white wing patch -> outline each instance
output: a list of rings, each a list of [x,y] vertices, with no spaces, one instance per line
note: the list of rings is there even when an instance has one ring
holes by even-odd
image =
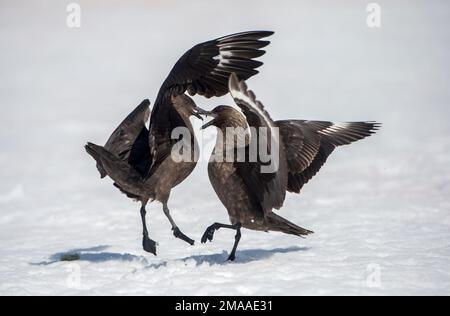
[[[272,129],[274,126],[272,119],[268,116],[266,112],[263,108],[263,105],[254,97],[250,97],[250,93],[254,96],[252,92],[246,89],[245,83],[238,81],[236,76],[233,74],[230,78],[230,82],[229,86],[230,92],[232,96],[235,100],[239,100],[249,105],[253,111],[257,113],[259,117],[263,119],[266,125]]]
[[[230,59],[236,56],[235,55],[234,53],[228,49],[232,49],[236,47],[237,46],[233,43],[228,43],[224,44],[218,44],[219,50],[219,55],[214,56],[213,59],[220,62],[217,65],[214,70],[220,70],[227,66],[232,66],[233,64],[231,60]]]
[[[333,125],[323,130],[319,131],[320,134],[328,135],[332,135],[346,130],[347,129],[352,125],[349,123],[341,122],[343,123],[333,123]]]

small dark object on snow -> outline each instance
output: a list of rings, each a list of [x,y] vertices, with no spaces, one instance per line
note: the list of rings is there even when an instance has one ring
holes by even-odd
[[[247,89],[247,85],[233,74],[230,78],[229,85],[230,92],[235,102],[241,109],[244,115],[230,106],[220,106],[209,113],[214,119],[202,127],[216,126],[225,136],[228,127],[239,128],[246,135],[236,135],[241,142],[234,141],[231,145],[223,141],[224,137],[218,137],[213,155],[224,155],[210,161],[208,169],[211,183],[221,201],[227,209],[232,225],[216,223],[207,229],[202,239],[202,243],[213,240],[214,233],[221,228],[233,229],[237,231],[234,247],[229,258],[232,262],[235,258],[236,250],[241,237],[241,228],[262,231],[276,231],[303,237],[313,233],[292,223],[273,212],[273,209],[279,209],[283,206],[287,191],[297,193],[319,170],[336,147],[346,145],[369,136],[379,128],[380,124],[371,122],[334,123],[330,122],[294,120],[280,121],[273,121],[263,105],[257,100],[253,92]],[[258,145],[267,147],[267,153],[275,153],[274,149],[278,148],[278,168],[270,173],[263,173],[261,167],[264,165],[260,150],[257,150],[257,159],[252,162],[249,158],[249,146],[256,139],[263,137],[258,128],[267,128],[267,141]],[[226,157],[235,157],[239,145],[246,148],[245,162],[227,161]],[[247,126],[255,128],[248,135]],[[275,137],[277,129],[280,137]]]
[[[65,262],[77,261],[81,258],[79,254],[75,253],[73,254],[65,254],[61,255],[60,261]]]

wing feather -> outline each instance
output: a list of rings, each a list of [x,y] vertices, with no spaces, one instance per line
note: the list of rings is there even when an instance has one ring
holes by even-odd
[[[337,123],[321,121],[311,121],[289,120],[287,121],[277,121],[276,124],[280,129],[280,134],[284,141],[288,165],[288,189],[290,192],[299,193],[303,186],[316,175],[336,147],[349,144],[367,137],[371,135],[377,131],[381,125],[375,122],[359,122]]]
[[[236,104],[239,106],[246,117],[248,123],[251,128],[258,129],[262,127],[267,129],[268,134],[264,140],[264,135],[257,130],[251,132],[251,139],[257,139],[260,146],[266,144],[268,153],[274,154],[278,154],[277,160],[278,164],[275,172],[269,173],[262,173],[264,163],[262,163],[259,150],[257,162],[243,162],[235,163],[237,172],[244,182],[248,190],[261,205],[262,211],[266,214],[275,208],[278,209],[282,207],[285,199],[287,187],[287,169],[283,142],[279,139],[274,122],[266,110],[261,102],[257,100],[255,94],[248,89],[245,81],[239,81],[236,75],[232,73],[229,83],[229,90]],[[272,149],[272,144],[276,147]]]
[[[151,117],[149,142],[153,152],[153,165],[157,167],[170,151],[171,145],[170,135],[174,128],[184,126],[184,122],[175,111],[172,102],[172,97],[183,95],[186,91],[191,95],[199,94],[207,98],[223,96],[228,92],[228,80],[232,72],[237,74],[240,79],[247,79],[259,72],[255,69],[260,67],[263,63],[252,59],[262,56],[265,52],[261,49],[271,42],[260,40],[274,34],[269,31],[250,31],[229,35],[196,45],[186,52],[175,64],[159,91]]]
[[[134,111],[130,113],[111,135],[104,147],[108,151],[122,160],[130,163],[133,167],[145,165],[151,163],[150,149],[148,143],[148,130],[146,127],[146,122],[148,121],[150,114],[150,104],[149,100],[144,100]],[[101,163],[97,163],[97,167],[103,179],[107,175]],[[143,143],[147,143],[144,146]],[[137,169],[142,169],[138,167]]]

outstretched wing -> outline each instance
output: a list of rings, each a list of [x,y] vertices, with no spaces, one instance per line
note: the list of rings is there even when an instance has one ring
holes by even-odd
[[[285,121],[277,121],[276,124],[280,129],[280,133],[284,143],[288,165],[288,191],[296,193],[300,193],[301,189],[310,179],[314,177],[324,164],[336,147],[349,144],[374,134],[379,128],[381,124],[374,122],[361,122],[339,123],[320,121],[287,120]]]
[[[148,121],[150,114],[150,104],[149,100],[144,100],[133,112],[128,115],[112,134],[104,147],[108,151],[123,161],[127,162],[141,174],[145,173],[145,171],[151,163],[151,157],[148,139],[148,130],[146,127],[146,122]],[[103,179],[107,175],[101,163],[97,163],[97,167]]]
[[[244,114],[251,129],[251,143],[257,142],[259,146],[251,148],[251,150],[257,150],[257,162],[236,162],[237,172],[243,180],[247,188],[260,202],[265,214],[274,208],[278,209],[282,207],[285,199],[287,186],[287,169],[283,143],[278,136],[277,127],[264,107],[256,98],[255,94],[250,90],[248,90],[246,83],[238,80],[237,76],[234,74],[230,76],[229,86],[230,92],[235,102],[241,109]],[[268,163],[264,163],[261,154],[261,146],[265,147],[266,152],[271,154],[272,160]],[[275,168],[269,173],[264,172],[262,167],[275,162]]]
[[[192,95],[198,94],[209,98],[215,96],[219,97],[228,93],[228,80],[231,73],[235,72],[240,79],[247,79],[259,72],[255,69],[259,67],[264,63],[252,59],[263,56],[266,51],[260,50],[271,42],[260,40],[273,34],[269,31],[251,31],[226,36],[199,44],[190,49],[179,59],[162,85],[157,97],[151,117],[150,130],[150,146],[153,150],[154,166],[159,165],[170,153],[172,146],[170,138],[172,130],[186,124],[172,105],[172,97],[181,95],[187,92]]]
[[[209,98],[215,96],[222,96],[228,93],[228,80],[232,72],[236,74],[240,80],[245,80],[258,73],[257,68],[264,64],[261,62],[252,59],[265,55],[265,51],[260,49],[268,45],[270,41],[263,41],[260,39],[270,36],[274,32],[266,31],[251,31],[230,35],[196,45],[182,56],[175,65],[163,85],[164,89],[169,89],[176,95],[183,94],[186,90],[191,95],[199,94]]]

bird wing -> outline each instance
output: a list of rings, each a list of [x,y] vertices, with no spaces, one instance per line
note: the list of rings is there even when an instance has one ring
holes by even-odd
[[[116,129],[112,134],[104,147],[108,151],[123,161],[128,163],[140,173],[144,172],[147,167],[145,166],[151,163],[151,157],[148,139],[148,130],[146,126],[150,113],[150,104],[149,100],[144,100],[134,111],[130,113],[120,125]],[[97,167],[103,179],[107,175],[101,163],[97,163]]]
[[[154,166],[159,165],[170,153],[173,144],[170,139],[173,129],[186,124],[172,105],[172,96],[177,96],[187,92],[191,95],[199,94],[208,98],[222,96],[228,93],[228,81],[230,74],[234,72],[242,79],[247,79],[259,72],[255,69],[259,67],[264,63],[252,59],[265,55],[265,51],[260,49],[271,43],[260,39],[270,36],[274,32],[266,31],[249,31],[230,35],[196,45],[185,53],[176,63],[161,87],[151,116],[150,131],[150,146],[153,150]]]
[[[261,146],[267,146],[267,152],[277,156],[277,165],[274,172],[268,173],[262,172],[262,167],[268,163],[262,163],[261,151],[257,149],[257,162],[251,162],[247,159],[246,162],[235,162],[237,171],[240,176],[246,185],[247,188],[260,202],[265,215],[272,210],[281,208],[285,200],[287,185],[287,171],[286,160],[284,152],[284,145],[277,133],[277,127],[264,107],[256,98],[255,94],[247,88],[245,81],[239,81],[236,75],[232,74],[230,78],[229,85],[230,92],[235,102],[241,109],[244,114],[251,129],[251,142],[258,141],[258,149]],[[266,133],[259,128],[266,128]]]
[[[376,132],[379,128],[381,124],[374,122],[359,122],[337,123],[322,121],[288,120],[284,121],[277,121],[276,124],[280,129],[280,134],[285,146],[286,155],[288,164],[288,191],[298,193],[307,182],[316,175],[336,147],[349,144],[369,136]]]
[[[215,96],[222,96],[228,93],[228,80],[232,72],[236,74],[240,80],[245,80],[259,73],[256,69],[264,63],[252,59],[265,55],[265,51],[260,49],[268,45],[271,42],[260,40],[273,34],[273,32],[267,31],[249,31],[230,35],[196,45],[184,54],[176,63],[163,85],[164,89],[170,89],[175,95],[179,95],[187,91],[192,96],[196,94],[202,95],[208,98]]]

